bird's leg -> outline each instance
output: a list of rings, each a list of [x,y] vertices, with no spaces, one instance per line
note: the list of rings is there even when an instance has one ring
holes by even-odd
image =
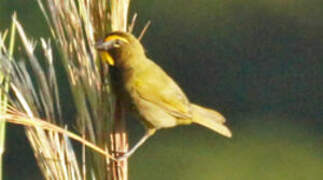
[[[145,134],[131,149],[126,153],[121,156],[116,158],[118,161],[126,159],[130,157],[140,146],[144,144],[144,142],[156,132],[156,129],[147,129]]]

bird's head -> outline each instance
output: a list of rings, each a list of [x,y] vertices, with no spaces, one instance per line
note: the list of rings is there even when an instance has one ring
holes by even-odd
[[[130,33],[122,32],[113,32],[109,34],[104,38],[104,39],[96,43],[96,49],[100,51],[101,57],[103,61],[107,62],[111,66],[123,64],[124,61],[131,61],[137,59],[139,55],[140,56],[144,55],[144,51],[142,46],[138,39],[131,34]]]

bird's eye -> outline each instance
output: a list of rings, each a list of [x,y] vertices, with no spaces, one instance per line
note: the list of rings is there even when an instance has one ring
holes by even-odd
[[[120,41],[122,40],[116,39],[114,43],[114,47],[119,48],[120,47],[122,42]]]

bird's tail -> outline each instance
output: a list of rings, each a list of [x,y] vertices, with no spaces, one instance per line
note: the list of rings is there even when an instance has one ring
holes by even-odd
[[[232,135],[231,131],[224,125],[225,121],[225,119],[219,112],[209,109],[193,104],[192,103],[193,115],[193,122],[206,127],[218,133],[227,137],[231,137]]]

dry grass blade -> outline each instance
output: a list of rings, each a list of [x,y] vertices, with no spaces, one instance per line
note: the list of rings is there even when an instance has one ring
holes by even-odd
[[[112,31],[122,31],[126,32],[127,31],[128,19],[128,10],[130,2],[130,0],[111,0],[111,27]]]
[[[62,57],[62,61],[68,75],[69,80],[72,93],[77,112],[76,122],[78,131],[83,134],[84,137],[102,148],[106,147],[108,143],[108,133],[109,125],[112,121],[111,113],[113,109],[113,95],[109,86],[108,76],[101,74],[108,74],[99,65],[97,53],[93,46],[98,38],[102,38],[108,31],[110,22],[108,14],[109,8],[108,0],[66,0],[63,4],[61,0],[37,0],[46,18],[57,46]],[[105,157],[99,156],[95,153],[87,152],[82,161],[87,163],[86,167],[86,172],[82,171],[88,177],[99,179],[106,179],[107,175],[107,168]]]
[[[148,21],[146,24],[138,37],[139,40],[141,40],[146,32],[150,26],[151,25],[151,21]]]
[[[0,120],[5,120],[11,123],[27,126],[25,127],[35,127],[43,129],[48,131],[57,133],[61,135],[64,135],[64,140],[67,141],[66,137],[67,137],[76,141],[82,144],[83,144],[94,151],[101,154],[105,157],[108,157],[113,158],[108,153],[94,144],[88,141],[74,133],[67,130],[56,125],[40,119],[33,117],[29,117],[28,115],[21,112],[9,106],[5,113],[1,113],[0,116]],[[20,93],[16,91],[19,89],[14,88],[14,90],[16,94],[20,94]],[[2,108],[0,108],[0,112],[4,112]],[[21,98],[23,96],[19,95],[17,95]]]
[[[66,0],[63,4],[61,0],[38,0],[41,7],[50,27],[61,55],[63,56],[63,63],[68,74],[72,92],[77,112],[77,117],[78,131],[84,133],[84,137],[88,139],[102,148],[109,147],[109,129],[112,129],[115,117],[113,111],[122,107],[115,107],[116,102],[114,93],[112,92],[107,69],[104,65],[100,65],[94,45],[96,40],[103,37],[110,31],[114,31],[118,30],[127,31],[127,22],[128,10],[130,1],[126,0]],[[87,162],[89,168],[86,172],[87,176],[98,179],[108,179],[107,170],[109,161],[90,153],[86,153],[87,160],[82,162]],[[114,130],[112,134],[120,134],[121,141],[116,143],[113,137],[111,144],[118,144],[117,149],[111,149],[114,151],[123,152],[128,150],[128,144],[124,129],[119,133]],[[127,165],[125,164],[123,172],[127,174]]]
[[[67,71],[78,112],[79,120],[79,129],[83,129],[84,126],[91,141],[99,143],[105,141],[98,138],[97,134],[101,134],[100,128],[108,126],[105,124],[101,124],[108,119],[110,106],[105,105],[107,113],[99,114],[101,113],[98,109],[105,103],[110,103],[101,101],[104,91],[105,86],[96,63],[97,56],[93,45],[98,36],[103,37],[103,33],[107,32],[108,16],[107,1],[102,0],[100,1],[75,1],[69,0],[62,3],[58,0],[50,0],[46,1],[37,0],[43,9],[43,13],[48,17],[48,21],[63,59],[63,63]]]
[[[1,70],[8,76],[10,76],[11,84],[12,89],[15,91],[16,96],[10,96],[10,101],[18,108],[20,112],[25,112],[32,118],[44,116],[47,121],[54,122],[60,119],[61,116],[58,98],[58,90],[55,78],[56,75],[53,69],[52,51],[51,50],[50,43],[46,43],[43,39],[43,49],[45,52],[45,60],[47,60],[48,72],[44,71],[37,58],[34,53],[35,47],[35,43],[33,43],[27,38],[21,25],[14,16],[13,22],[16,26],[26,52],[28,61],[22,62],[18,64],[16,61],[8,61],[10,60],[1,61]],[[78,164],[77,159],[73,158],[74,150],[68,145],[69,141],[57,132],[47,132],[41,128],[36,126],[26,128],[26,134],[32,146],[38,163],[46,179],[81,179],[81,175],[78,168],[74,165]],[[27,70],[26,63],[29,63],[36,82],[32,83],[31,72]],[[2,116],[5,118],[20,119],[17,117],[8,117],[7,115]],[[62,159],[66,160],[69,154],[69,162],[62,161]],[[35,88],[35,83],[37,83],[38,88]]]

